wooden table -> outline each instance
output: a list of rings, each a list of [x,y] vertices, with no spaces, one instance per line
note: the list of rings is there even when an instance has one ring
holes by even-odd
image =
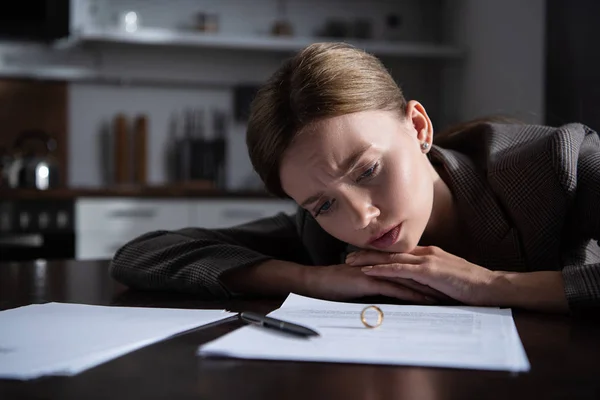
[[[596,399],[600,398],[600,320],[515,311],[516,324],[532,366],[531,372],[519,374],[451,369],[294,362],[250,361],[227,359],[202,359],[195,356],[197,346],[242,326],[238,321],[230,321],[207,328],[202,328],[144,348],[71,377],[46,377],[30,381],[0,380],[0,399],[142,399],[162,398],[169,399],[427,399]],[[227,309],[231,311],[251,310],[265,313],[280,306],[281,300],[253,300],[222,302],[195,301],[194,297],[134,292],[112,281],[107,275],[107,261],[63,262],[0,263],[0,309],[50,301],[105,305]]]

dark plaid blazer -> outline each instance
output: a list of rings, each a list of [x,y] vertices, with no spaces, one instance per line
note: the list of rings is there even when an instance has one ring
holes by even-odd
[[[566,294],[572,310],[600,306],[600,135],[582,124],[568,124],[557,128],[531,125],[489,123],[479,125],[452,137],[442,148],[434,144],[429,154],[431,162],[439,164],[449,177],[448,185],[455,195],[463,219],[467,226],[475,253],[471,261],[490,269],[520,271],[561,270],[564,278]],[[310,214],[300,208],[294,216],[282,214],[228,229],[208,230],[200,228],[186,228],[174,231],[157,230],[133,239],[116,252],[109,267],[112,278],[134,288],[186,292],[213,299],[227,298],[233,295],[220,281],[219,276],[227,270],[251,265],[270,259],[286,260],[306,265],[329,265],[341,263],[350,248],[321,229]]]

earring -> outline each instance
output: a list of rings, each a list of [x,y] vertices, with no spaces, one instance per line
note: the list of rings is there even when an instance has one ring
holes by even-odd
[[[421,144],[421,148],[424,150],[427,150],[429,148],[429,144],[428,142],[424,142]]]

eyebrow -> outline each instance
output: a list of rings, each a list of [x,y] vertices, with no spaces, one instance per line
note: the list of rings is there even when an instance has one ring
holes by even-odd
[[[363,155],[372,147],[368,144],[354,152],[352,155],[342,162],[340,168],[343,172],[344,175],[349,171],[353,170],[356,166],[360,160]],[[321,191],[305,199],[300,205],[304,208],[309,205],[316,202],[325,192]]]

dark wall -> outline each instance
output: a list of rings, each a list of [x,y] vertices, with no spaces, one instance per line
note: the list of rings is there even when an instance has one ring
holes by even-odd
[[[600,0],[547,0],[546,85],[546,123],[554,126],[568,122],[580,122],[588,125],[594,129],[600,131]]]

